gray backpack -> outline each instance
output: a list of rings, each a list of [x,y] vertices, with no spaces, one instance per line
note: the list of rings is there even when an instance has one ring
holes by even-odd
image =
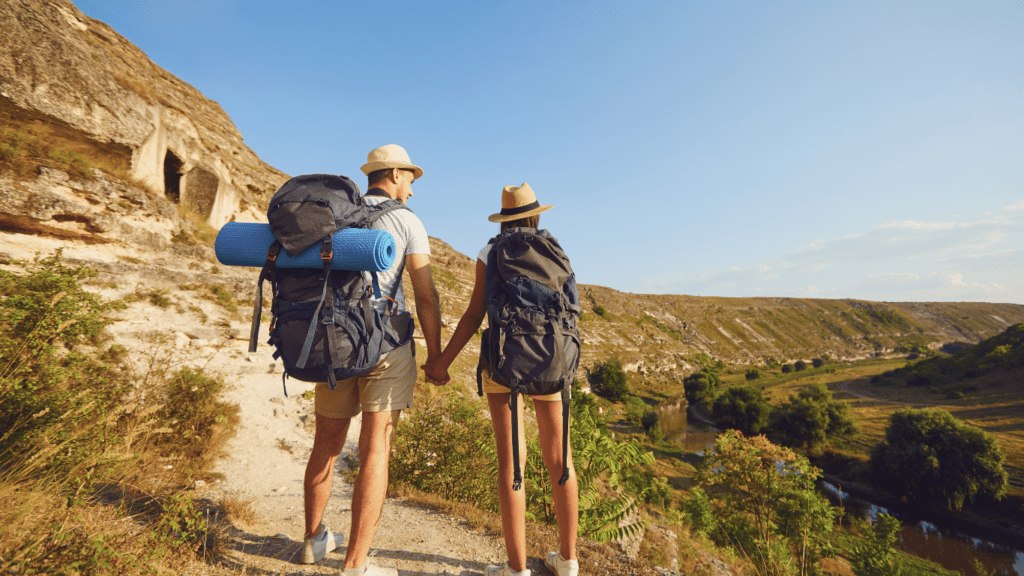
[[[370,292],[379,300],[381,295],[375,271],[370,273],[372,281],[368,284],[361,271],[331,270],[334,232],[346,228],[369,228],[375,220],[389,211],[409,208],[393,199],[370,207],[364,200],[357,185],[345,176],[315,174],[291,178],[277,192],[268,205],[268,219],[275,238],[259,277],[251,327],[249,352],[255,352],[263,299],[263,281],[270,280],[273,294],[269,343],[275,347],[274,358],[281,358],[285,368],[283,382],[290,376],[308,382],[328,382],[331,390],[336,388],[338,380],[354,377],[376,365],[382,353],[408,343],[413,333],[413,322],[409,312],[391,311],[386,303],[376,306],[370,301]],[[293,257],[319,242],[323,269],[277,268],[274,263],[281,248]]]
[[[485,283],[486,287],[488,327],[482,335],[480,359],[477,370],[478,392],[482,397],[482,370],[486,368],[492,380],[511,390],[512,436],[518,438],[517,398],[519,393],[534,395],[561,393],[563,413],[563,456],[568,453],[569,422],[571,388],[580,359],[579,296],[574,272],[558,241],[545,230],[530,228],[513,228],[500,234],[490,241],[494,245],[488,257]],[[513,489],[518,490],[523,482],[519,462],[519,442],[512,441],[514,469]],[[566,458],[560,485],[568,480],[568,462]]]

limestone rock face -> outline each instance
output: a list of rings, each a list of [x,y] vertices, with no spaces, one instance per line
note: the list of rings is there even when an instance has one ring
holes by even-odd
[[[7,0],[0,5],[0,95],[20,107],[44,113],[65,122],[102,142],[116,142],[132,149],[131,177],[152,189],[191,204],[216,228],[231,220],[259,220],[266,202],[287,176],[263,162],[243,143],[241,134],[220,106],[186,83],[154,64],[144,53],[105,24],[88,17],[67,0]]]
[[[7,228],[31,232],[45,231],[48,236],[59,236],[91,243],[119,242],[141,249],[154,251],[171,249],[173,237],[181,232],[183,223],[174,205],[167,199],[107,178],[99,170],[95,171],[93,179],[72,180],[66,172],[41,167],[38,178],[32,181],[15,181],[8,177],[0,175],[0,210]]]

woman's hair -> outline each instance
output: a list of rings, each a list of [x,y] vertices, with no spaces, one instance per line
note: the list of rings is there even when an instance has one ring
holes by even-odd
[[[519,227],[538,228],[539,224],[539,214],[535,214],[527,217],[501,223],[500,230],[503,232],[509,229]]]

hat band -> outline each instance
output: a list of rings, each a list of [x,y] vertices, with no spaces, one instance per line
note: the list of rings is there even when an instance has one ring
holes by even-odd
[[[535,201],[530,204],[526,205],[516,208],[502,208],[500,212],[501,215],[506,216],[516,215],[524,213],[534,209],[539,208],[539,201]]]

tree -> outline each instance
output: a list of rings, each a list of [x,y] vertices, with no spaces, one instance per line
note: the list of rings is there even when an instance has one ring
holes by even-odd
[[[787,564],[795,564],[801,574],[814,573],[814,565],[822,556],[830,553],[829,542],[837,513],[815,489],[814,483],[821,472],[789,449],[772,444],[764,436],[746,437],[736,430],[729,430],[718,436],[715,448],[704,460],[696,477],[702,488],[716,497],[712,504],[714,516],[717,520],[711,536],[718,544],[732,546],[755,565],[759,574],[775,576],[789,573]],[[707,519],[701,517],[701,496],[693,496],[684,506],[688,509],[690,521],[701,524],[703,529],[709,529]]]
[[[1004,468],[1005,454],[996,440],[981,429],[964,423],[945,411],[934,409],[903,409],[890,415],[885,440],[874,447],[871,454],[870,465],[876,482],[895,495],[912,501],[943,500],[950,509],[960,510],[965,502],[973,502],[978,496],[1000,500],[1006,492],[1008,476]]]
[[[746,371],[745,377],[748,381],[757,379],[761,377],[762,375],[761,371],[756,368],[751,368]]]
[[[745,434],[757,434],[767,425],[771,408],[759,390],[751,385],[730,387],[715,399],[712,408],[713,418],[721,425],[741,431]]]
[[[594,388],[595,392],[608,399],[614,402],[619,402],[629,394],[628,380],[621,363],[618,359],[613,358],[602,364],[595,364],[592,373],[596,387]]]
[[[687,400],[692,406],[708,398],[713,398],[721,382],[718,376],[715,372],[704,369],[684,378],[684,392]]]
[[[793,365],[788,363],[783,365],[782,365],[781,369],[782,373],[788,373],[786,374],[793,372]]]
[[[812,363],[813,367],[818,368],[822,367],[826,362],[824,359],[820,358],[814,358],[813,360],[812,358]]]
[[[801,371],[805,370],[807,366],[805,362],[801,360],[799,360],[795,362],[794,367],[795,371]]]
[[[786,443],[809,450],[816,449],[825,443],[830,436],[850,435],[858,431],[849,409],[847,402],[834,400],[832,394],[824,384],[815,383],[800,391],[796,397],[791,396],[787,402],[777,407],[772,413],[771,428],[785,439]]]

